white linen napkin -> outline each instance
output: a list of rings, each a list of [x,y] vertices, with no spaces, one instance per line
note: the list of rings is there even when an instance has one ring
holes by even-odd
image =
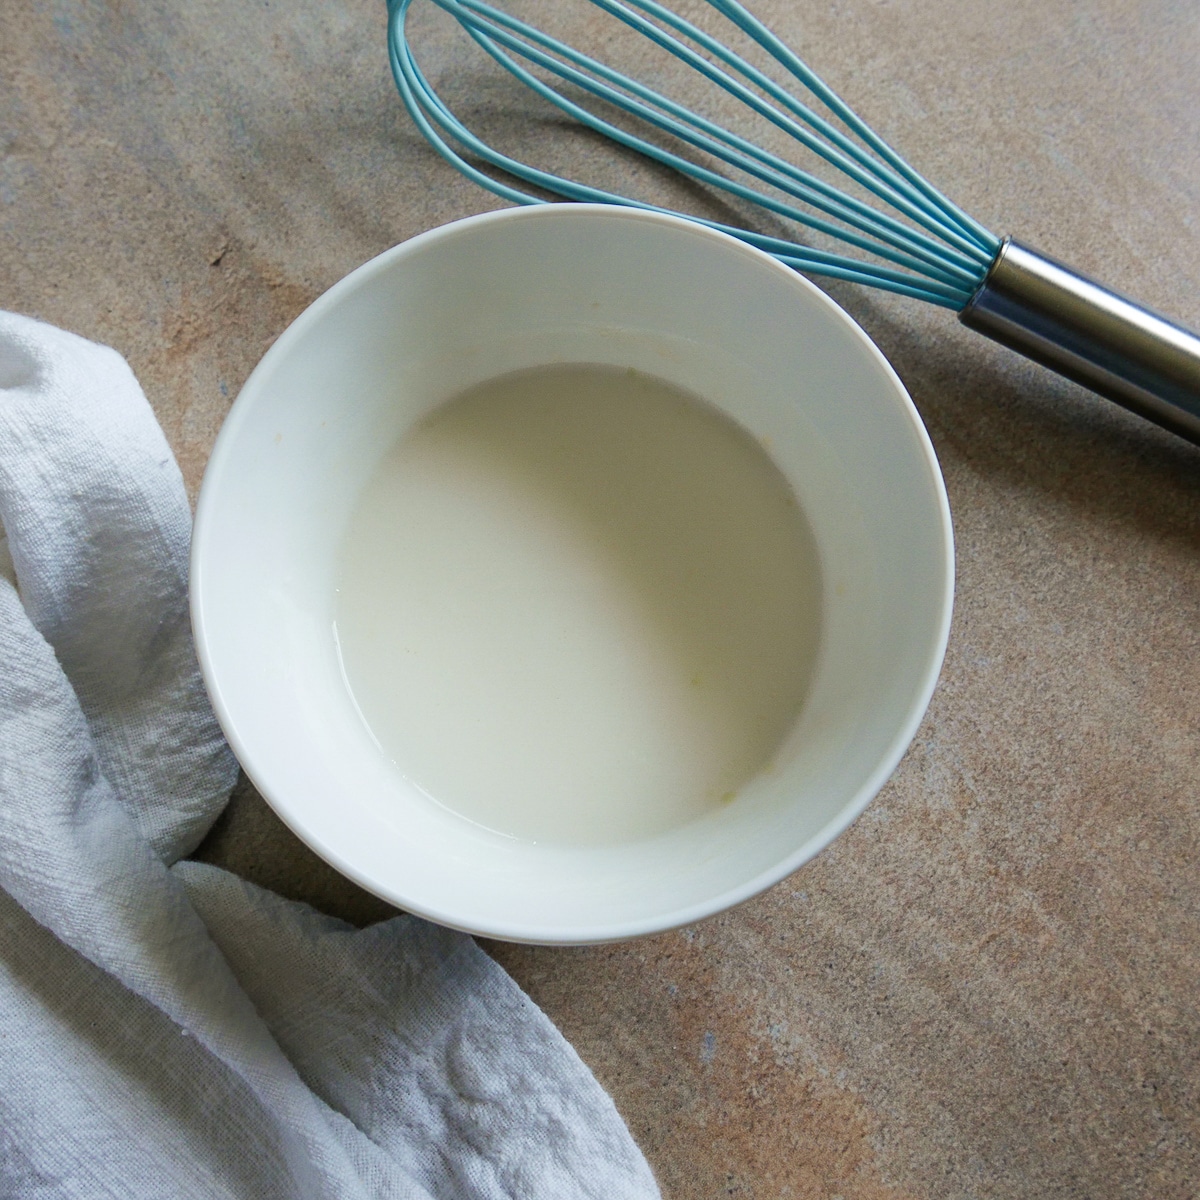
[[[610,1100],[553,1025],[471,939],[407,916],[359,930],[207,866],[184,861],[226,802],[237,768],[211,713],[195,661],[185,598],[191,518],[178,468],[135,378],[117,353],[28,318],[0,312],[0,520],[8,539],[0,538],[0,1195],[13,1198],[328,1197],[545,1198],[658,1196],[652,1176]]]

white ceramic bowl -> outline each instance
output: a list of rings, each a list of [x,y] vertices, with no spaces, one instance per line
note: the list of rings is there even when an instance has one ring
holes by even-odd
[[[812,284],[754,248],[682,219],[604,206],[561,205],[493,212],[430,231],[377,257],[331,288],[284,332],[247,381],[216,443],[200,495],[192,556],[192,612],[200,660],[220,722],[249,776],[283,820],[317,853],[367,889],[409,911],[481,935],[531,942],[580,943],[631,937],[695,921],[766,889],[807,861],[849,825],[887,780],[916,731],[941,668],[952,606],[953,548],[947,499],[932,447],[905,389],[877,348],[850,318]],[[526,843],[491,833],[432,803],[409,785],[373,742],[343,682],[332,632],[336,554],[343,529],[363,485],[395,439],[436,404],[491,376],[553,362],[604,363],[643,370],[708,399],[761,440],[791,483],[816,537],[822,572],[822,639],[807,701],[773,771],[741,789],[738,802],[655,838],[614,846],[578,848]]]

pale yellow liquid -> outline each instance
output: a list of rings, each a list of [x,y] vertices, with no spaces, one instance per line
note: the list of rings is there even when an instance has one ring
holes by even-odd
[[[488,381],[439,408],[394,446],[368,485],[349,524],[343,550],[335,623],[346,680],[375,739],[403,773],[433,799],[482,825],[523,839],[569,843],[616,842],[658,833],[737,799],[738,788],[769,765],[802,706],[819,640],[820,575],[813,538],[784,477],[756,441],[708,404],[645,374],[592,366],[554,366]]]

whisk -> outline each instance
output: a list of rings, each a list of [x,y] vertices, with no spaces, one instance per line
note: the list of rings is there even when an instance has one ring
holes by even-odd
[[[998,238],[937,191],[837,96],[796,54],[736,0],[706,0],[709,6],[760,47],[800,86],[797,96],[726,44],[655,0],[589,0],[686,64],[854,183],[867,200],[723,127],[640,82],[482,0],[431,0],[460,24],[483,51],[533,91],[588,129],[710,187],[837,240],[856,253],[835,252],[688,214],[679,214],[736,236],[802,272],[865,284],[953,309],[963,323],[1200,445],[1200,337],[1011,238]],[[554,197],[672,211],[539,170],[494,149],[464,125],[430,85],[417,63],[405,31],[411,0],[389,0],[389,53],[396,86],[417,127],[436,150],[466,176],[505,199],[526,205],[546,201],[518,183]],[[578,102],[582,92],[668,137],[653,142]],[[736,171],[735,176],[706,164],[715,160]]]

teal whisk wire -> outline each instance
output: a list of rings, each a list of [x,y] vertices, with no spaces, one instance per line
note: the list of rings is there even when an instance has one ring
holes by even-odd
[[[970,254],[976,247],[963,244],[956,230],[925,210],[900,176],[878,163],[829,123],[719,41],[653,0],[631,0],[627,5],[614,0],[590,0],[595,5],[626,23],[713,81],[879,197],[943,237],[959,244]],[[631,11],[631,6],[643,10],[690,38],[776,99],[815,131],[818,137],[760,100],[755,94],[686,46]],[[725,7],[709,0],[713,7],[728,16]],[[868,127],[854,118],[862,130]],[[833,92],[823,89],[834,100]]]
[[[884,261],[870,261],[694,216],[694,220],[742,239],[802,272],[862,283],[960,311],[978,290],[1002,242],[936,191],[877,135],[790,50],[734,0],[708,0],[711,6],[756,42],[852,133],[851,137],[712,36],[653,0],[590,0],[599,7],[671,53],[856,182],[905,219],[881,211],[621,73],[480,0],[432,0],[458,22],[482,50],[534,92],[583,125],[686,176],[837,239]],[[466,127],[431,87],[418,65],[407,38],[405,20],[413,0],[389,0],[389,56],[398,91],[417,127],[438,153],[470,179],[501,197],[520,204],[544,203],[544,199],[487,173],[465,155],[551,195],[577,201],[620,204],[657,212],[673,211],[553,175],[500,153]],[[517,60],[521,60],[782,193],[783,201],[621,128],[559,91]],[[680,37],[707,51],[708,59]]]
[[[561,96],[495,49],[495,45],[480,37],[481,44],[528,86],[586,125],[612,138],[703,182],[708,182],[783,215],[817,228],[901,264],[923,271],[932,266],[947,283],[960,283],[971,278],[967,272],[938,262],[931,242],[927,250],[916,244],[911,252],[924,259],[923,265],[905,254],[879,246],[868,240],[740,185],[621,130]],[[873,210],[860,204],[861,214],[814,193],[803,180],[792,189],[769,162],[764,167],[737,151],[724,149],[704,134],[691,133],[664,121],[650,108],[633,100],[624,105],[627,110],[699,147],[705,149],[749,173],[804,198],[815,207],[839,216],[841,220],[861,229],[878,231],[881,224]],[[576,71],[567,66],[556,70],[566,79],[580,83],[599,97],[616,101],[619,95],[602,84],[592,86]],[[628,86],[666,106],[672,103],[631,81]],[[531,59],[555,71],[554,62],[534,51],[526,52]],[[894,221],[895,233],[904,241],[914,241],[908,231]],[[755,147],[736,139],[756,157],[763,156]],[[598,73],[614,74],[596,63]],[[725,134],[721,140],[733,143],[732,135]],[[714,132],[725,133],[705,122]],[[511,44],[502,34],[498,40]]]
[[[529,86],[581,122],[602,133],[699,180],[710,183],[783,215],[817,228],[898,263],[923,270],[933,265],[947,282],[961,284],[974,278],[969,258],[956,265],[951,254],[937,242],[806,173],[590,58],[572,52],[572,57],[603,79],[607,79],[669,114],[666,119],[652,107],[617,91],[495,30],[496,40],[549,70],[658,127],[791,194],[855,228],[889,239],[896,247],[907,246],[907,255],[881,248],[874,243],[745,188],[622,131],[562,97],[479,37],[482,25],[473,23],[472,34],[503,65]],[[477,0],[453,0],[476,13],[487,7]],[[535,30],[528,37],[542,43],[553,41]],[[490,10],[504,25],[514,25],[512,19]],[[686,130],[674,117],[679,118],[701,132]],[[924,266],[911,261],[911,253],[924,260]]]

